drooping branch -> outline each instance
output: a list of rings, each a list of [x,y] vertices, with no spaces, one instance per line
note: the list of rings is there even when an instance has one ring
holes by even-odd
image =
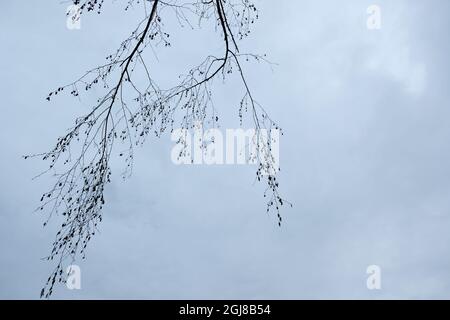
[[[83,88],[87,91],[101,84],[106,91],[89,113],[76,119],[74,126],[62,137],[58,139],[55,147],[48,152],[34,155],[50,161],[48,172],[52,171],[56,179],[54,187],[43,195],[38,210],[49,209],[48,219],[57,214],[62,214],[64,221],[56,236],[51,253],[46,260],[57,260],[57,265],[41,292],[41,297],[51,297],[55,283],[65,281],[64,266],[66,262],[75,260],[77,256],[85,257],[85,250],[89,241],[96,233],[98,223],[102,221],[102,210],[105,203],[104,190],[111,177],[110,159],[115,141],[128,142],[129,148],[118,155],[124,157],[127,164],[123,177],[131,173],[134,154],[134,146],[142,144],[151,132],[158,137],[168,129],[172,130],[177,117],[182,115],[181,128],[188,129],[199,123],[214,123],[219,120],[212,102],[212,87],[215,79],[222,78],[236,70],[242,82],[244,93],[239,105],[239,116],[241,125],[244,113],[249,110],[257,133],[262,129],[279,128],[253,97],[242,67],[241,59],[261,61],[267,61],[264,56],[240,53],[237,40],[249,35],[249,27],[258,16],[258,11],[249,0],[218,0],[204,1],[198,0],[188,3],[175,0],[170,1],[152,0],[143,3],[146,10],[147,3],[151,4],[151,10],[114,54],[107,56],[108,62],[87,72],[77,80],[50,93],[47,97],[49,101],[66,90],[78,98]],[[153,41],[170,47],[169,34],[163,31],[161,12],[165,9],[172,9],[180,23],[189,23],[195,15],[199,22],[213,18],[222,35],[224,50],[221,56],[208,55],[198,66],[191,68],[178,84],[168,89],[161,89],[153,78],[142,53]],[[279,209],[286,201],[279,196],[276,174],[279,170],[271,152],[272,142],[270,138],[263,143],[257,138],[258,163],[257,180],[267,179],[267,188],[263,196],[268,198],[267,209],[276,208],[279,225],[281,221]],[[101,11],[104,1],[92,0],[73,0],[74,4],[79,5],[81,11]],[[133,74],[138,67],[145,74],[147,82],[145,87],[134,81]],[[129,0],[126,9],[134,5],[135,0]],[[118,78],[111,87],[110,82],[115,74]]]

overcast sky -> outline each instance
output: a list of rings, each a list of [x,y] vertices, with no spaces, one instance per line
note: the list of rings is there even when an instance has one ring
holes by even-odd
[[[283,209],[284,225],[278,229],[275,218],[266,215],[262,184],[254,184],[255,168],[251,166],[175,166],[170,159],[172,144],[169,136],[151,140],[137,151],[134,175],[126,181],[120,180],[121,163],[113,163],[114,177],[106,192],[107,201],[101,231],[90,243],[87,260],[78,262],[82,271],[82,290],[71,290],[60,285],[53,298],[279,299],[324,298],[450,298],[450,134],[449,45],[448,41],[450,2],[446,0],[421,1],[417,0],[401,1],[332,0],[270,1],[256,0],[261,16],[251,35],[242,45],[248,51],[267,54],[277,65],[272,69],[263,64],[249,64],[245,66],[254,95],[285,130],[280,149],[281,163],[280,190],[295,206]],[[37,160],[22,160],[21,155],[47,150],[68,127],[95,102],[95,93],[83,97],[82,102],[64,97],[48,104],[44,99],[51,89],[72,81],[85,71],[103,62],[105,56],[114,51],[142,16],[141,6],[124,14],[122,1],[106,1],[104,14],[83,16],[81,30],[67,30],[65,13],[67,3],[3,0],[0,4],[0,84],[2,115],[0,130],[0,298],[37,298],[53,266],[41,260],[48,253],[56,231],[56,224],[43,228],[44,216],[32,212],[41,195],[50,185],[50,179],[31,180],[45,165]],[[158,63],[153,70],[164,84],[221,46],[220,35],[207,30],[199,31],[179,30],[176,24],[168,23],[172,38],[173,48],[157,48]],[[217,85],[215,105],[226,128],[237,128],[240,87],[232,81],[226,85]],[[377,264],[382,270],[382,290],[367,290],[366,267]],[[382,10],[381,30],[368,30],[366,8],[377,3]]]

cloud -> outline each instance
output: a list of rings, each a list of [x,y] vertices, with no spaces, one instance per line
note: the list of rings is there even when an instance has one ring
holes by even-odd
[[[448,144],[450,135],[448,101],[448,43],[444,41],[448,26],[448,1],[434,1],[432,6],[408,1],[378,1],[384,15],[381,31],[369,31],[366,27],[368,1],[260,1],[261,17],[251,37],[243,43],[243,50],[265,52],[278,64],[273,71],[265,65],[244,65],[256,98],[282,126],[280,187],[295,208],[283,210],[284,226],[280,229],[273,218],[265,213],[263,185],[254,184],[255,170],[251,167],[174,166],[170,160],[171,137],[150,140],[144,147],[136,149],[136,163],[133,177],[125,182],[119,178],[123,163],[114,162],[114,181],[108,187],[104,221],[89,250],[87,260],[79,263],[82,270],[82,291],[71,291],[59,286],[54,298],[375,298],[446,298],[450,291],[448,248],[450,174]],[[1,3],[0,28],[6,49],[1,54],[4,123],[0,127],[0,142],[2,149],[0,180],[0,266],[0,298],[36,298],[52,266],[40,260],[48,251],[58,221],[42,230],[43,217],[31,212],[50,180],[31,181],[31,177],[42,169],[42,162],[20,161],[20,156],[28,152],[45,150],[71,124],[75,116],[90,108],[96,96],[88,96],[81,102],[63,98],[51,105],[44,100],[49,89],[68,81],[99,62],[120,43],[135,21],[128,15],[124,15],[120,4],[110,4],[106,14],[83,17],[81,31],[70,31],[65,28],[65,6],[49,3],[33,6],[15,0]],[[206,30],[197,34],[193,43],[187,40],[190,31],[172,32],[174,47],[161,50],[154,70],[165,84],[170,84],[176,74],[185,72],[186,64],[199,61],[212,50],[220,50],[220,41],[215,45],[216,34]],[[226,86],[217,85],[215,106],[225,127],[238,126],[239,87],[230,80]],[[382,290],[374,292],[366,289],[366,267],[377,263],[382,269]],[[137,10],[131,12],[132,17],[140,15]]]

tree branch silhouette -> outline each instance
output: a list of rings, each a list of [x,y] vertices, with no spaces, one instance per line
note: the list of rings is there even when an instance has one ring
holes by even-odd
[[[126,178],[132,171],[135,146],[142,145],[148,135],[152,133],[159,137],[168,129],[172,130],[177,116],[181,116],[181,128],[189,129],[200,123],[214,126],[218,120],[212,97],[212,85],[215,79],[222,78],[236,70],[242,82],[244,93],[239,104],[239,116],[241,125],[245,113],[249,111],[256,130],[279,128],[253,96],[243,71],[241,60],[267,61],[264,55],[240,53],[237,42],[250,34],[250,26],[258,17],[258,11],[250,0],[220,0],[183,2],[176,0],[168,1],[148,0],[151,10],[113,54],[107,56],[107,63],[90,70],[77,80],[50,93],[47,97],[49,101],[62,92],[70,90],[70,94],[77,97],[84,91],[101,86],[106,92],[97,101],[90,112],[76,119],[75,124],[67,133],[58,139],[56,144],[50,151],[24,157],[38,157],[50,162],[48,169],[41,174],[52,172],[57,182],[49,191],[43,194],[38,211],[47,209],[48,215],[45,225],[56,214],[61,214],[64,220],[58,232],[47,260],[56,261],[56,266],[41,292],[41,297],[50,298],[56,283],[66,281],[64,266],[78,257],[85,258],[87,244],[96,233],[98,224],[102,219],[102,209],[105,204],[104,189],[111,180],[110,160],[116,140],[128,144],[127,150],[120,153],[119,157],[125,157],[127,167],[122,175]],[[161,11],[167,8],[174,12],[179,23],[191,25],[194,15],[200,25],[205,20],[213,19],[223,37],[224,49],[222,56],[208,55],[202,62],[180,78],[180,83],[168,89],[161,89],[151,75],[142,53],[152,42],[170,47],[169,34],[163,31]],[[282,220],[279,209],[286,201],[279,194],[279,186],[276,175],[279,170],[271,152],[273,139],[269,138],[265,143],[257,140],[258,159],[257,180],[266,180],[267,186],[264,195],[267,199],[267,212],[274,208],[280,225]],[[94,11],[101,12],[104,0],[73,0],[74,4],[79,6],[80,13]],[[146,82],[145,88],[134,80],[133,75],[137,70],[145,74]],[[128,0],[126,11],[140,1]],[[116,74],[118,78],[111,86],[111,80]],[[272,172],[268,176],[263,172]]]

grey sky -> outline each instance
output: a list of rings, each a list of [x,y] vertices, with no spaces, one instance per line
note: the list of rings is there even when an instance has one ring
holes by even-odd
[[[254,184],[255,168],[250,166],[175,166],[170,159],[171,142],[169,136],[149,141],[137,153],[133,177],[125,181],[120,180],[121,163],[114,163],[114,178],[107,190],[107,201],[101,231],[90,244],[87,261],[79,262],[82,270],[82,291],[70,291],[61,286],[55,291],[54,298],[248,298],[375,298],[450,298],[450,259],[448,254],[450,237],[450,137],[449,44],[448,40],[450,3],[445,0],[374,1],[354,0],[260,1],[261,17],[252,34],[242,45],[249,51],[268,54],[270,59],[278,64],[273,70],[263,64],[250,64],[245,67],[255,96],[285,131],[281,145],[281,190],[295,207],[283,210],[284,226],[278,229],[275,218],[266,216],[262,184]],[[21,155],[45,150],[72,124],[74,117],[88,110],[96,95],[84,96],[82,103],[63,97],[51,103],[45,101],[46,94],[53,88],[71,81],[88,69],[102,62],[131,30],[140,15],[139,10],[125,14],[119,1],[105,5],[105,14],[83,16],[81,30],[69,31],[65,25],[65,4],[47,1],[38,5],[27,1],[8,1],[0,3],[2,124],[0,128],[1,164],[0,179],[0,298],[38,298],[39,291],[53,266],[39,259],[47,254],[56,230],[56,224],[42,229],[44,217],[32,212],[41,194],[49,185],[50,179],[30,180],[45,167],[40,161],[22,161]],[[164,84],[212,51],[221,50],[218,35],[205,30],[198,33],[168,25],[173,37],[173,48],[158,48],[159,64],[154,71]],[[224,127],[238,127],[239,86],[230,80],[225,86],[217,85],[216,102]],[[373,264],[382,267],[382,291],[369,291],[366,287],[366,267]],[[366,8],[377,3],[382,9],[382,30],[370,31],[366,28]]]

